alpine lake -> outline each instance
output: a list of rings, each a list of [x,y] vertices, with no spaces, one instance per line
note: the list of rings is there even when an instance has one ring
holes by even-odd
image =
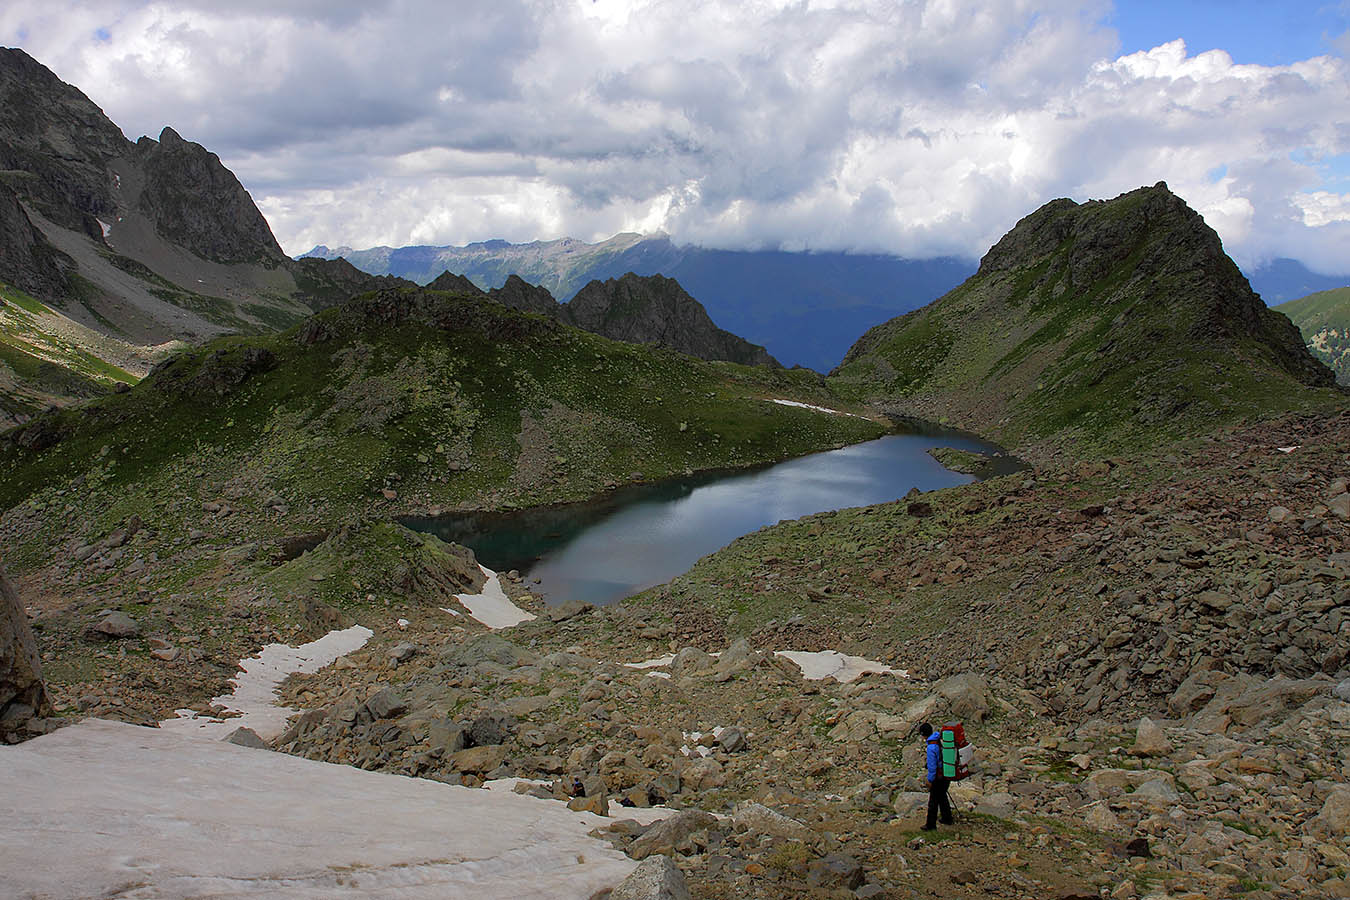
[[[455,513],[432,518],[412,517],[401,519],[403,525],[471,548],[484,566],[495,571],[517,570],[552,605],[578,600],[598,605],[613,603],[686,572],[697,560],[764,526],[821,512],[896,501],[914,488],[925,491],[971,482],[975,477],[947,469],[926,451],[945,446],[987,456],[986,475],[1008,474],[1024,466],[995,446],[967,434],[908,422],[880,439],[800,457],[756,469],[700,473],[693,476],[626,486],[584,502],[503,512]]]

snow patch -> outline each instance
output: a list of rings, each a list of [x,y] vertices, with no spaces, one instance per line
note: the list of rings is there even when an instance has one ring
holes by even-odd
[[[635,663],[625,663],[625,667],[642,670],[643,669],[662,667],[670,665],[674,659],[674,654],[666,654],[666,655],[646,661]]]
[[[801,669],[805,680],[820,680],[832,678],[840,682],[850,682],[867,673],[888,674],[903,678],[909,678],[907,670],[898,670],[884,664],[857,656],[852,656],[829,650],[816,652],[800,651],[774,651],[775,655],[787,658]],[[623,664],[629,668],[641,670],[669,666],[675,658],[674,653],[641,662]],[[669,673],[649,672],[649,676],[670,678]],[[709,655],[715,657],[720,656],[720,651]]]
[[[222,739],[240,727],[249,727],[266,741],[284,732],[288,718],[301,711],[275,705],[277,689],[288,675],[313,673],[363,646],[373,634],[370,629],[357,625],[346,629],[331,632],[315,641],[296,647],[278,643],[266,646],[257,656],[240,660],[239,665],[243,671],[231,679],[235,687],[231,694],[214,698],[211,702],[241,715],[224,719],[199,715],[193,710],[178,710],[178,717],[161,722],[161,728],[216,740]]]
[[[456,594],[456,598],[465,608],[470,616],[489,628],[494,630],[512,627],[525,621],[534,620],[536,616],[520,609],[506,596],[497,573],[480,565],[480,568],[488,579],[480,594]]]
[[[866,419],[867,417],[840,410],[789,400],[772,398],[768,398],[770,402],[781,405],[807,409],[828,414],[848,416],[858,418]]]
[[[0,748],[0,794],[8,808],[24,814],[0,817],[0,864],[6,897],[260,897],[308,900],[380,896],[412,900],[453,897],[572,898],[583,900],[620,882],[637,864],[587,832],[609,821],[553,801],[373,772],[120,723],[88,720],[20,745]],[[637,818],[640,811],[621,808],[624,818]]]
[[[888,674],[903,678],[909,678],[907,670],[898,670],[881,663],[831,650],[813,652],[801,651],[775,651],[775,655],[786,658],[800,668],[805,680],[822,680],[828,677],[840,682],[850,682],[867,673]]]

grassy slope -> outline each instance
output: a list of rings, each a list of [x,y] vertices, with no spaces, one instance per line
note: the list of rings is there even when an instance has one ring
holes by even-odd
[[[858,342],[829,382],[841,395],[976,430],[1029,453],[1055,446],[1090,453],[1120,453],[1165,443],[1227,422],[1291,409],[1333,406],[1341,401],[1334,393],[1305,387],[1319,376],[1294,342],[1284,317],[1265,310],[1203,222],[1163,186],[1142,189],[1105,203],[1054,202],[1021,222],[986,257],[978,274],[931,305],[872,329]]]
[[[40,301],[7,285],[0,284],[0,416],[31,416],[51,405],[60,405],[105,394],[118,383],[131,384],[138,380],[135,375],[104,359],[99,353],[116,342],[90,333],[87,340],[79,340],[83,330],[73,324],[59,333],[51,325],[62,317]]]
[[[1350,385],[1350,286],[1315,293],[1280,305],[1278,311],[1288,316],[1300,330],[1311,352],[1336,372],[1340,383]]]
[[[82,528],[98,535],[134,513],[155,524],[181,523],[222,492],[262,538],[361,514],[374,502],[393,512],[448,507],[502,507],[579,499],[635,476],[653,479],[690,470],[755,464],[879,435],[883,428],[873,422],[766,403],[766,395],[829,402],[818,382],[798,374],[699,361],[660,349],[614,342],[477,299],[430,293],[387,291],[320,314],[308,324],[279,335],[223,338],[174,358],[130,392],[104,398],[83,409],[49,414],[0,444],[0,507],[43,506],[58,491],[80,496]],[[243,359],[271,353],[271,368],[244,378]],[[307,327],[328,337],[306,345],[297,337]],[[289,507],[283,520],[269,510],[270,500]],[[37,452],[27,449],[53,435],[60,441]],[[395,490],[398,502],[386,505],[381,491]]]

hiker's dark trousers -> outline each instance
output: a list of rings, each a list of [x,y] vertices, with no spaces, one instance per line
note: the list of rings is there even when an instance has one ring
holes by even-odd
[[[943,824],[953,824],[953,818],[948,795],[950,780],[940,775],[931,782],[926,824],[930,829],[936,826],[939,815]]]

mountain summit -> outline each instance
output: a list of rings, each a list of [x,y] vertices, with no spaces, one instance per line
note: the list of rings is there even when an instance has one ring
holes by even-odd
[[[854,345],[830,379],[836,390],[873,400],[893,412],[937,419],[994,436],[1012,446],[1029,447],[1052,438],[1102,448],[1182,434],[1201,423],[1259,412],[1267,407],[1293,405],[1304,388],[1332,386],[1333,373],[1310,356],[1288,318],[1266,308],[1222,247],[1218,235],[1163,182],[1104,201],[1054,200],[1023,219],[985,255],[975,276],[930,305],[871,329]]]

